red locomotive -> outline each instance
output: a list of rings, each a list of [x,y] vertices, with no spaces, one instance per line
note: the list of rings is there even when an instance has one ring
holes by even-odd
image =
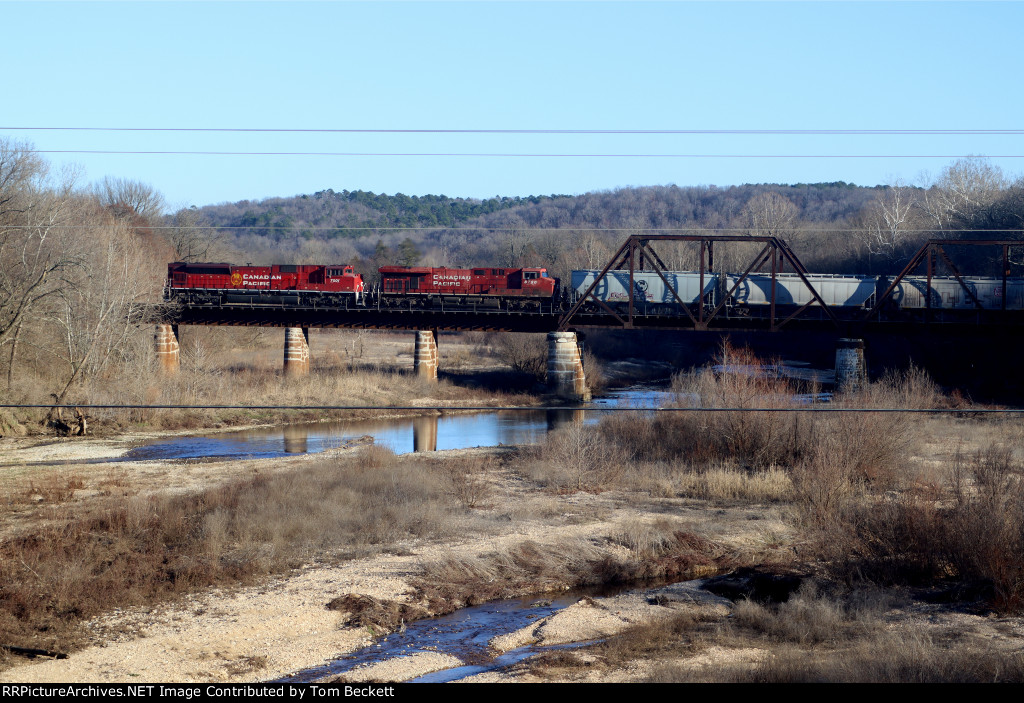
[[[244,304],[249,305],[303,305],[345,307],[356,306],[363,302],[363,278],[354,272],[352,265],[300,265],[236,266],[225,263],[196,263],[176,262],[168,264],[168,277],[165,292],[165,299],[198,305]]]
[[[545,268],[481,268],[465,269],[388,266],[380,268],[381,284],[377,291],[364,293],[363,278],[349,265],[300,265],[236,266],[225,263],[196,263],[177,262],[169,264],[165,299],[191,305],[272,305],[308,307],[348,307],[417,308],[444,307],[451,309],[488,307],[509,310],[541,310],[546,305],[559,304],[560,280],[548,276]]]
[[[549,277],[545,268],[475,268],[469,269],[387,266],[379,269],[381,276],[380,300],[382,305],[390,307],[433,307],[442,306],[461,307],[494,306],[512,310],[541,309],[542,303],[550,303],[557,298],[559,280]]]

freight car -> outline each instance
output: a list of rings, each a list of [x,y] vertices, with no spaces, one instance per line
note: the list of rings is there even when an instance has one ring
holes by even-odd
[[[165,288],[165,300],[194,305],[250,305],[354,307],[363,304],[364,286],[362,276],[356,273],[351,265],[301,265],[237,266],[225,263],[199,263],[176,262],[168,264],[168,276]]]
[[[883,279],[877,277],[822,274],[807,274],[806,278],[824,302],[828,306],[870,308],[878,295],[884,292],[884,288],[877,290]],[[739,276],[729,274],[727,278],[727,290],[733,291],[729,303],[733,308],[740,307],[770,305],[772,301],[772,276],[765,274],[750,274],[741,281]],[[814,296],[798,274],[775,274],[774,299],[777,306],[803,306],[814,301]]]
[[[506,310],[539,311],[556,303],[560,294],[560,280],[549,277],[545,268],[474,268],[470,269],[387,266],[379,269],[381,280],[378,301],[382,307],[409,308],[445,307],[451,309],[489,307]]]
[[[600,312],[602,308],[593,297],[617,311],[625,311],[632,296],[635,314],[683,314],[676,297],[689,307],[701,302],[710,309],[725,299],[725,315],[765,316],[773,301],[773,280],[770,274],[756,273],[747,275],[704,273],[702,290],[699,272],[674,272],[634,271],[631,297],[628,271],[614,270],[608,272],[591,292],[582,309],[586,312]],[[1004,287],[1002,278],[972,277],[963,279],[970,296],[956,277],[932,277],[929,291],[928,278],[919,276],[906,276],[899,282],[888,299],[887,308],[912,312],[930,308],[934,310],[976,310],[975,298],[983,309],[994,310],[1005,308],[1011,310],[1024,310],[1024,278],[1008,278]],[[892,279],[885,276],[857,276],[808,273],[806,278],[827,306],[836,308],[870,310],[886,291]],[[814,297],[802,278],[795,274],[776,274],[774,281],[774,304],[779,311],[786,312],[801,308],[813,301]],[[572,271],[571,299],[575,301],[587,293],[601,271],[593,270]],[[666,279],[675,290],[675,296],[665,284]]]
[[[615,310],[626,310],[632,297],[635,312],[639,314],[655,314],[670,315],[683,313],[676,297],[688,306],[696,304],[702,299],[707,305],[715,302],[720,281],[719,274],[705,273],[701,288],[701,274],[697,272],[664,272],[660,275],[656,271],[633,270],[632,296],[630,292],[630,272],[622,270],[612,270],[599,280],[600,270],[577,270],[572,272],[571,287],[574,299],[584,296],[597,279],[597,285],[591,292],[591,297],[599,300]],[[584,303],[583,310],[587,312],[599,312],[604,309],[591,299]],[[666,286],[666,280],[675,293]]]
[[[976,309],[975,298],[983,309],[994,310],[1002,309],[1004,295],[1006,310],[1024,310],[1024,278],[1007,278],[1004,291],[1003,279],[991,277],[972,277],[964,279],[964,283],[969,291],[969,296],[956,277],[932,277],[929,297],[928,279],[924,277],[904,277],[893,292],[892,297],[895,305],[902,309],[922,309],[928,307],[935,309]]]

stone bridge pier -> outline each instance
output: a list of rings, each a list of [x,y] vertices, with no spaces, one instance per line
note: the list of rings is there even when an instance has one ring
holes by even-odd
[[[549,392],[563,399],[573,401],[588,401],[592,395],[586,385],[582,357],[582,347],[576,332],[552,332],[547,335],[548,344],[547,383]]]
[[[156,324],[154,343],[155,347],[155,354],[159,367],[164,373],[175,374],[180,370],[180,346],[177,325],[163,324]]]
[[[867,377],[863,339],[842,338],[837,341],[835,369],[835,392],[840,393],[852,393],[861,389],[867,381]]]
[[[438,378],[438,362],[437,330],[417,330],[414,354],[414,371],[416,375],[436,382]]]
[[[283,370],[286,376],[303,376],[308,375],[310,368],[310,355],[308,338],[309,334],[308,328],[296,327],[287,327],[285,333]]]

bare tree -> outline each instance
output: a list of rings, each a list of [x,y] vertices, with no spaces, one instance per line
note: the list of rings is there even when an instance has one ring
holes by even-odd
[[[744,207],[741,214],[748,232],[753,236],[773,236],[783,238],[790,236],[796,231],[798,209],[789,199],[773,191],[766,191],[758,194],[751,198]]]
[[[171,219],[172,229],[168,230],[168,241],[174,249],[176,260],[188,262],[209,261],[211,255],[221,244],[223,236],[216,230],[203,226],[201,217],[194,205],[190,208],[183,208],[177,211]]]
[[[94,193],[102,206],[122,219],[148,221],[162,214],[164,207],[163,196],[150,185],[134,180],[106,176],[104,180],[93,187]]]
[[[66,364],[67,376],[59,393],[54,394],[58,405],[62,403],[68,392],[77,381],[100,373],[113,361],[124,361],[143,316],[145,303],[155,297],[159,284],[159,276],[155,269],[147,265],[148,257],[138,234],[126,223],[114,219],[105,226],[95,227],[88,251],[88,259],[79,276],[59,293],[59,302],[47,320],[60,332],[61,348],[58,354]]]
[[[880,190],[870,208],[861,237],[871,254],[884,256],[891,260],[896,259],[900,250],[915,235],[914,228],[917,221],[918,203],[917,190],[898,180],[892,185]]]
[[[17,334],[27,316],[46,299],[57,294],[66,283],[74,268],[83,262],[76,231],[70,228],[73,196],[73,182],[70,178],[53,189],[46,185],[47,170],[29,145],[0,140],[0,344]]]
[[[955,162],[944,170],[933,186],[923,194],[922,206],[934,228],[939,231],[973,227],[978,216],[996,201],[1010,184],[1001,169],[983,158],[969,157]]]
[[[533,242],[533,232],[519,216],[509,216],[502,219],[498,238],[497,263],[502,266],[511,267],[519,267],[527,264],[526,258]]]

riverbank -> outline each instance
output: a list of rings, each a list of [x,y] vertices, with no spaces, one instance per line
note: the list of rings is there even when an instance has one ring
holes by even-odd
[[[395,457],[384,473],[405,477],[404,466],[414,470],[419,482],[434,482],[441,467],[461,466],[462,487],[445,487],[453,506],[426,534],[389,541],[378,535],[340,549],[319,549],[314,557],[276,574],[256,575],[247,583],[200,588],[145,605],[114,607],[84,622],[78,646],[66,659],[4,657],[0,680],[7,682],[235,682],[272,680],[323,664],[376,642],[379,636],[402,622],[339,608],[348,596],[371,599],[398,613],[403,605],[416,616],[494,595],[496,575],[503,595],[560,592],[588,568],[601,564],[605,580],[632,563],[658,563],[657,552],[671,535],[686,535],[690,546],[689,575],[706,577],[754,564],[762,571],[796,575],[787,589],[791,605],[750,602],[730,591],[686,593],[663,589],[581,599],[576,604],[492,641],[495,655],[525,645],[601,641],[578,649],[549,651],[500,670],[477,674],[468,680],[487,682],[549,681],[750,680],[768,663],[794,657],[842,670],[831,656],[867,657],[866,650],[877,650],[876,659],[899,661],[906,651],[951,681],[980,667],[997,665],[1005,678],[1016,680],[1024,638],[1024,619],[995,613],[980,602],[941,602],[941,593],[900,588],[848,590],[815,578],[815,567],[799,557],[808,546],[796,512],[786,500],[758,498],[762,490],[700,499],[671,490],[617,480],[614,488],[597,491],[552,490],[529,480],[527,466],[538,457],[513,448],[491,448]],[[186,465],[158,461],[129,474],[131,486],[156,494],[237,481],[251,475],[298,476],[310,463],[338,467],[346,455],[357,456],[366,448],[336,448],[324,455]],[[960,421],[932,425],[913,462],[925,465],[1003,435],[995,427]],[[346,681],[377,680],[402,681],[462,663],[451,655],[435,653],[393,658],[341,676]],[[78,515],[105,496],[81,487],[68,507]],[[87,472],[102,476],[111,466],[89,465]],[[857,680],[877,680],[867,667]]]
[[[761,680],[786,661],[792,680],[816,680],[854,649],[865,666],[849,680],[1024,680],[1018,582],[1023,439],[1017,420],[1000,418],[862,415],[854,422],[825,413],[805,415],[737,413],[618,414],[595,426],[570,421],[538,445],[396,455],[379,446],[337,446],[318,454],[196,462],[161,461],[6,467],[0,565],[0,643],[68,653],[68,659],[32,662],[0,652],[1,679],[21,681],[254,681],[275,679],[352,651],[418,618],[497,598],[555,592],[582,586],[748,573],[736,584],[697,599],[661,591],[586,600],[491,643],[496,652],[525,643],[602,640],[570,651],[550,651],[501,671],[478,674],[485,680]],[[865,407],[936,407],[935,391],[917,377],[871,387],[855,400]],[[344,673],[345,680],[401,680],[456,663],[449,655],[431,654],[379,663],[384,668]],[[778,389],[757,377],[702,375],[693,378],[704,398],[765,398]],[[111,452],[109,441],[76,440],[86,453]],[[878,674],[870,653],[902,664],[889,674]],[[790,585],[782,589],[743,586],[774,575]],[[818,673],[794,666],[803,659],[819,663]]]
[[[680,501],[656,501],[657,505],[631,505],[635,500],[615,491],[596,494],[556,495],[524,487],[515,472],[504,469],[489,473],[486,503],[469,511],[444,539],[401,541],[384,553],[327,564],[312,562],[278,576],[259,579],[258,585],[200,591],[166,603],[134,608],[122,607],[92,619],[84,627],[88,645],[65,659],[29,662],[12,658],[0,678],[6,681],[238,681],[270,679],[315,665],[371,642],[372,628],[344,626],[344,613],[327,609],[328,602],[351,592],[386,601],[412,602],[416,579],[431,567],[454,557],[462,561],[512,552],[524,544],[553,546],[575,544],[612,553],[630,551],[619,543],[623,536],[653,521],[657,531],[696,530],[719,545],[723,554],[745,550],[762,528],[785,529],[779,521],[762,522],[751,532],[748,508],[737,508],[732,516],[721,516],[712,530],[704,528],[701,506]],[[298,464],[327,458],[297,457],[285,462],[225,462],[220,472],[289,472]],[[134,475],[133,480],[159,484],[168,489],[188,483],[174,467],[165,467],[164,473]],[[434,459],[456,458],[489,461],[501,457],[502,449],[451,451]],[[673,503],[671,522],[656,515]],[[420,671],[417,665],[395,677],[404,678]],[[209,486],[212,475],[192,478]],[[473,537],[453,537],[467,530]],[[635,620],[630,617],[622,619],[622,627]]]

